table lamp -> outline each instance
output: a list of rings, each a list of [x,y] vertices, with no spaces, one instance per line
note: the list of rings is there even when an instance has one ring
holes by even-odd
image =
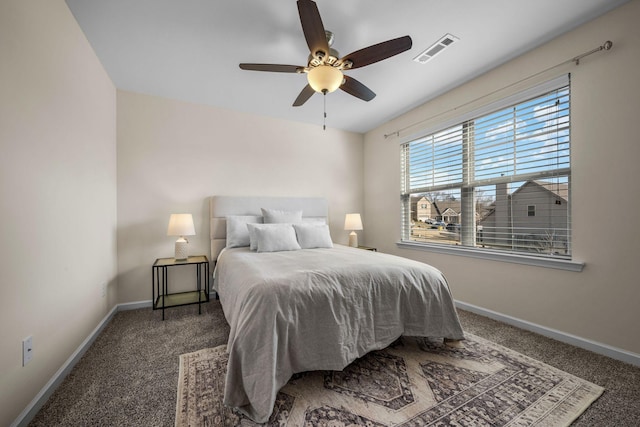
[[[180,236],[175,243],[175,259],[179,260],[188,259],[188,240],[183,237],[186,236],[196,235],[194,226],[193,219],[191,214],[171,214],[167,232],[167,236]]]
[[[359,213],[352,213],[346,214],[345,221],[344,230],[351,230],[351,233],[349,235],[349,247],[358,247],[358,239],[357,234],[355,230],[362,230],[363,228],[361,217]]]

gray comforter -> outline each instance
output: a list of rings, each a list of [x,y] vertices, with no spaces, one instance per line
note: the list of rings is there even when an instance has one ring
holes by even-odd
[[[239,409],[257,422],[266,422],[271,414],[278,391],[294,373],[313,370],[341,370],[354,360],[373,350],[384,348],[403,335],[463,339],[463,333],[446,280],[440,271],[426,264],[390,255],[335,245],[334,249],[310,249],[287,252],[257,253],[245,248],[225,249],[218,258],[215,284],[230,330],[228,346],[229,359],[223,403]]]

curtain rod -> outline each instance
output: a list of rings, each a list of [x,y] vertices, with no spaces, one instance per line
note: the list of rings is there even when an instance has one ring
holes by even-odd
[[[388,134],[384,134],[384,138],[386,139],[390,136],[399,136],[400,132],[416,125],[427,121],[470,104],[521,83],[554,69],[572,62],[576,65],[580,65],[580,60],[594,53],[604,50],[610,50],[614,44],[610,41],[606,41],[603,45],[584,53],[562,62],[536,73],[528,76],[511,84],[486,94],[460,105],[409,125]]]

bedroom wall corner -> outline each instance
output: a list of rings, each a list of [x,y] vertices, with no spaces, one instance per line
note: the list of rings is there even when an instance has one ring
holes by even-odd
[[[371,131],[365,135],[365,212],[370,223],[368,241],[385,251],[432,264],[444,272],[450,282],[454,296],[459,301],[510,317],[635,354],[640,356],[640,335],[634,332],[634,325],[640,324],[638,281],[636,276],[638,229],[635,216],[640,210],[637,188],[638,160],[640,156],[636,124],[640,103],[640,87],[637,83],[637,71],[640,67],[640,32],[636,29],[640,15],[640,1],[631,1],[590,22],[583,25]],[[400,238],[400,161],[399,140],[395,135],[396,130],[408,128],[415,133],[420,128],[412,125],[431,117],[456,110],[461,106],[599,46],[608,40],[613,41],[613,49],[585,57],[578,66],[572,64],[552,70],[556,73],[571,72],[572,118],[572,218],[574,259],[585,262],[585,269],[580,273],[399,248],[395,245]]]
[[[197,235],[189,237],[191,254],[210,254],[209,225],[209,197],[213,195],[244,196],[276,196],[323,197],[328,200],[331,232],[335,242],[347,244],[348,233],[343,230],[345,213],[358,212],[363,208],[363,135],[312,125],[236,112],[219,108],[118,90],[117,94],[118,186],[118,265],[119,303],[151,301],[151,267],[156,258],[173,256],[175,238],[166,235],[170,213],[192,213]],[[169,280],[174,285],[190,289],[195,286],[195,275],[187,266],[169,270]],[[174,291],[183,289],[175,286]]]
[[[0,142],[3,154],[0,158],[0,233],[2,239],[0,257],[0,425],[25,424],[41,402],[38,397],[64,364],[115,305],[117,263],[116,252],[116,103],[115,88],[63,0],[3,0],[0,4]],[[33,338],[33,359],[22,367],[22,340],[29,336]],[[103,284],[107,284],[103,297]]]

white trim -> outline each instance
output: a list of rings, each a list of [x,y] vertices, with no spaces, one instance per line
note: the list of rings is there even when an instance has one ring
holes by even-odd
[[[18,427],[27,426],[41,408],[93,343],[97,337],[111,320],[116,312],[140,308],[151,307],[151,300],[137,302],[117,304],[110,311],[47,383],[13,422],[9,427]],[[600,343],[589,340],[522,320],[490,310],[456,300],[455,303],[456,307],[527,330],[582,348],[640,367],[640,355]]]
[[[640,354],[633,353],[625,350],[577,336],[520,319],[467,303],[461,301],[455,300],[456,307],[468,311],[526,330],[578,347],[585,349],[604,356],[637,366],[640,366]]]
[[[80,359],[93,343],[97,337],[119,309],[119,305],[115,305],[109,312],[59,369],[14,421],[10,426],[12,427],[25,426],[29,423],[77,363]]]
[[[133,310],[141,308],[147,308],[152,307],[152,301],[150,300],[144,300],[142,301],[118,304],[118,311],[122,311]]]
[[[396,243],[399,248],[425,251],[451,255],[464,256],[494,261],[499,261],[541,267],[557,269],[576,272],[580,272],[583,270],[585,263],[580,261],[538,256],[533,256],[502,251],[493,251],[489,249],[484,249],[469,247],[429,243],[420,243],[401,241]]]
[[[9,427],[20,427],[27,426],[41,408],[77,363],[117,312],[152,307],[152,300],[144,300],[135,302],[116,304],[109,312],[54,375],[13,422]],[[215,292],[209,293],[215,297]]]

